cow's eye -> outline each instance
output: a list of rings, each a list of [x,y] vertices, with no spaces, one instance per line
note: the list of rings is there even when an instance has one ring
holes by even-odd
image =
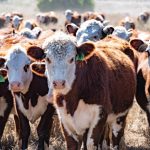
[[[98,36],[93,36],[94,39],[98,39]]]
[[[24,66],[24,71],[27,72],[29,67],[29,64],[28,64]]]
[[[9,69],[7,65],[6,66],[7,71]]]
[[[46,60],[50,65],[51,61],[49,58],[46,58]]]
[[[71,58],[69,61],[70,64],[73,63],[74,59],[75,58]]]

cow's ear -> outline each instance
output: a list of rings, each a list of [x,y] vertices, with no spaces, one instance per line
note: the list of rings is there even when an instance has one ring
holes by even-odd
[[[134,39],[130,41],[130,44],[135,50],[140,51],[145,51],[147,47],[147,44],[142,41],[143,40],[138,39]],[[142,47],[143,47],[143,48],[142,49]]]
[[[76,33],[79,28],[78,26],[73,23],[66,25],[66,28],[69,34],[74,34],[72,35],[76,36]]]
[[[27,50],[27,54],[30,58],[31,56],[31,59],[38,61],[40,61],[44,59],[45,58],[45,54],[43,49],[37,46],[30,46],[30,48],[29,46]]]
[[[5,79],[7,79],[7,70],[5,69],[0,69],[0,83],[5,82]]]
[[[6,61],[7,60],[3,57],[0,57],[0,68],[3,67]]]
[[[103,28],[103,33],[106,35],[112,34],[114,30],[114,27],[110,25],[108,25]]]
[[[44,62],[40,63],[36,62],[33,62],[30,66],[32,72],[39,76],[40,76],[44,77],[45,75],[45,63]]]
[[[90,42],[86,42],[81,45],[77,47],[77,53],[76,60],[80,60],[81,61],[85,59],[83,58],[86,58],[88,56],[94,51],[95,47],[94,43]]]

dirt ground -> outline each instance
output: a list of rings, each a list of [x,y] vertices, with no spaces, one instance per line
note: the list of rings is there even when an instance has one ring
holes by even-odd
[[[128,116],[123,145],[124,148],[120,148],[123,150],[126,147],[127,150],[150,150],[150,134],[145,114],[138,105],[135,100],[133,107],[132,107]],[[95,11],[100,11],[105,13],[106,14],[106,18],[110,21],[110,23],[114,25],[118,23],[120,19],[128,15],[132,17],[136,20],[137,15],[141,12],[145,10],[149,10],[150,6],[150,0],[99,0],[95,0]],[[19,0],[8,0],[5,2],[1,2],[1,0],[0,1],[0,13],[4,12],[17,11],[22,12],[25,16],[25,18],[35,18],[37,12],[38,13],[39,12],[38,7],[37,9],[35,0],[27,0],[23,1]],[[6,126],[2,141],[3,149],[4,150],[18,150],[17,138],[15,134],[15,130],[14,125],[13,116],[10,116]],[[54,116],[54,122],[51,139],[50,140],[51,147],[50,150],[54,149],[57,150],[65,150],[65,144],[60,130],[58,121],[57,116]],[[32,130],[29,142],[29,150],[32,150],[36,148],[37,144],[37,140],[36,127],[38,123],[38,121],[33,125],[31,124]],[[49,26],[52,28],[54,27],[61,28],[63,27],[64,19],[64,12],[59,12],[57,9],[56,11],[59,17],[59,22],[58,24],[54,26]],[[137,24],[137,27],[146,31],[150,31],[150,20],[147,25],[143,25]]]

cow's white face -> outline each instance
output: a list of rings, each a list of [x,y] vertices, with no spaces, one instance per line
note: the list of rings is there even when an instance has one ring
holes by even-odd
[[[123,25],[127,30],[132,29],[134,29],[134,24],[133,20],[128,17],[126,17],[123,23]]]
[[[103,24],[96,20],[89,20],[87,21],[82,24],[81,25],[76,34],[77,42],[78,46],[79,45],[87,41],[97,41],[103,38],[104,34],[103,36],[103,28],[104,28]]]
[[[126,30],[126,28],[122,26],[116,26],[114,29],[114,30],[112,34],[116,36],[125,40],[129,41],[131,36],[132,36],[132,32],[129,30],[130,31]]]
[[[21,46],[16,46],[11,49],[9,54],[7,56],[6,67],[8,71],[8,75],[9,85],[10,90],[14,91],[15,92],[23,92],[23,93],[27,91],[30,83],[32,79],[32,73],[29,68],[30,61],[28,57],[24,48],[20,47]]]
[[[76,47],[74,43],[70,40],[68,35],[64,34],[61,35],[59,35],[52,39],[47,39],[44,44],[43,47],[45,51],[46,49],[46,74],[48,78],[49,89],[53,89],[55,93],[56,92],[63,94],[67,94],[71,88],[74,80],[75,80],[75,74],[76,66],[75,61],[76,53]]]
[[[25,28],[28,28],[32,30],[32,23],[28,20],[26,20],[25,22],[25,26],[24,24]]]
[[[39,20],[42,24],[43,23],[45,22],[45,16],[44,15],[40,15]]]
[[[19,16],[14,16],[12,20],[12,24],[15,29],[18,29],[23,19],[24,18],[17,17]]]

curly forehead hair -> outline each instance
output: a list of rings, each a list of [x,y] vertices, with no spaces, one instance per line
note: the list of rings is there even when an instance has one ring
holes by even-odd
[[[52,36],[45,41],[43,45],[43,49],[45,49],[47,53],[51,53],[54,57],[57,57],[61,59],[61,58],[65,57],[70,50],[75,48],[75,38],[72,36],[66,34],[62,32],[58,32]]]

